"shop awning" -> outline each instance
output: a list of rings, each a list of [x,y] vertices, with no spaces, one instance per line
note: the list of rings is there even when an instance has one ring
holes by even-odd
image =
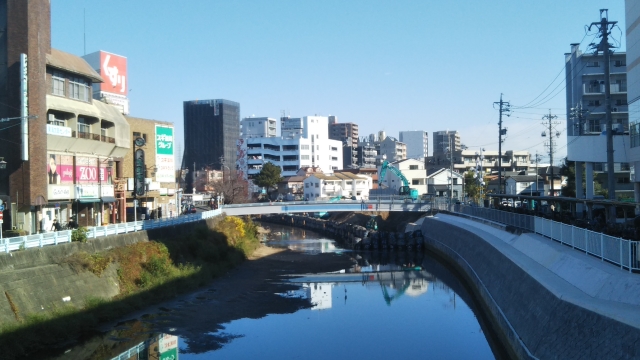
[[[107,203],[111,203],[116,202],[116,198],[114,197],[104,196],[106,197],[102,197],[102,202]]]
[[[82,198],[78,199],[78,202],[83,203],[93,203],[100,202],[100,199],[98,198]]]

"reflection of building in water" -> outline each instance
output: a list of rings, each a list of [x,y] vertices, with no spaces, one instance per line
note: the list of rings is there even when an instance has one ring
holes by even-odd
[[[142,342],[117,356],[113,357],[112,360],[122,360],[155,359],[178,359],[178,337],[173,335],[165,334],[161,334]]]
[[[291,241],[289,241],[287,247],[291,250],[298,251],[302,251],[316,253],[321,253],[336,252],[336,247],[333,240],[320,239],[322,240]]]
[[[307,292],[307,294],[311,301],[313,305],[312,310],[317,310],[328,309],[332,307],[332,291],[333,283],[306,283],[302,286]]]

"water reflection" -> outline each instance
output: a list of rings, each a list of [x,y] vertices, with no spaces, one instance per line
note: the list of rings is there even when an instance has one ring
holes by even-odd
[[[494,359],[503,351],[486,337],[483,329],[475,314],[476,310],[473,300],[459,279],[438,261],[423,253],[403,252],[349,253],[355,264],[353,268],[332,273],[306,274],[285,279],[275,275],[272,280],[280,291],[265,293],[273,287],[264,287],[234,296],[223,296],[213,288],[180,300],[166,307],[146,309],[148,314],[133,321],[121,324],[111,332],[90,342],[92,347],[101,342],[100,351],[78,347],[61,359],[81,358],[76,354],[85,353],[96,359],[175,359],[207,359],[288,358],[304,353],[304,359],[425,357],[443,359]],[[332,242],[308,231],[283,228],[272,233],[267,243],[313,254],[328,249],[339,251]],[[279,301],[263,301],[270,296],[283,298]],[[162,341],[178,345],[171,348],[161,345]],[[229,311],[231,304],[245,303]],[[318,348],[316,344],[332,344]],[[105,346],[114,342],[119,346]]]
[[[271,232],[263,235],[263,240],[268,246],[278,248],[283,248],[295,251],[311,254],[342,252],[346,250],[337,247],[334,240],[322,237],[320,234],[314,232],[301,229],[269,224],[269,225],[262,224],[263,227]]]

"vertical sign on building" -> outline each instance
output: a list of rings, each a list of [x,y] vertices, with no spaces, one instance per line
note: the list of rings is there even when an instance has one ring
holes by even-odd
[[[20,74],[21,78],[20,82],[21,102],[21,123],[22,145],[22,161],[29,161],[28,135],[29,131],[28,130],[28,79],[27,58],[27,54],[20,54]]]
[[[139,196],[143,196],[145,193],[145,157],[144,150],[140,149],[137,149],[134,154],[135,158],[134,177],[134,189],[135,195]]]
[[[174,146],[174,137],[173,133],[174,131],[173,127],[158,125],[156,125],[155,130],[156,138],[155,142],[156,148],[156,181],[160,182],[175,183],[175,169]]]

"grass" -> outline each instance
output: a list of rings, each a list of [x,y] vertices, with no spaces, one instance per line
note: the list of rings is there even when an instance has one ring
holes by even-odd
[[[68,305],[38,314],[20,314],[8,293],[6,295],[18,320],[16,323],[0,325],[0,345],[4,356],[18,355],[27,356],[35,351],[44,350],[80,337],[83,333],[92,333],[100,323],[117,319],[129,313],[208,284],[212,279],[223,274],[246,259],[259,245],[257,228],[251,220],[225,216],[212,230],[203,224],[198,225],[189,233],[178,238],[158,239],[154,241],[142,242],[96,254],[78,252],[64,259],[61,264],[66,264],[77,273],[88,271],[100,277],[111,263],[117,267],[120,294],[114,299],[105,299],[90,296],[86,298],[82,307],[78,308]]]

